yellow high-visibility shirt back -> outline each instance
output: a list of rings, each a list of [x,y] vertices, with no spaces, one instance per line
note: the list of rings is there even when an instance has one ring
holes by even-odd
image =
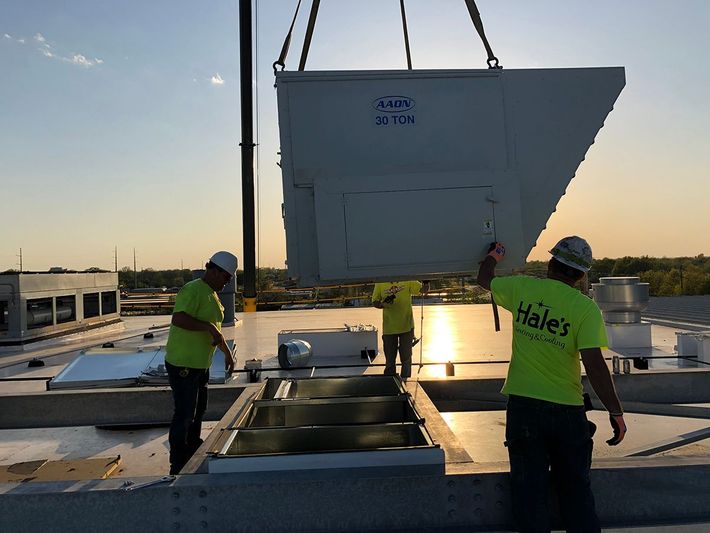
[[[211,366],[212,358],[216,348],[212,345],[213,339],[210,333],[202,331],[190,331],[171,324],[166,349],[166,361],[175,366],[199,369],[206,369]],[[196,279],[184,285],[177,295],[173,313],[183,312],[198,320],[213,323],[221,332],[221,325],[224,318],[224,309],[217,295],[211,287],[201,279]]]
[[[494,277],[491,283],[491,292],[496,303],[513,313],[513,329],[512,354],[507,377],[502,390],[503,394],[523,396],[566,405],[583,405],[579,349],[607,347],[607,336],[601,313],[595,302],[574,288],[560,281],[549,279],[540,279],[524,276]]]
[[[400,282],[392,282],[376,283],[373,290],[372,301],[383,301],[387,296],[394,295],[394,301],[390,304],[385,304],[383,311],[383,335],[404,333],[410,331],[414,328],[414,323],[411,298],[414,295],[419,295],[422,287],[422,283],[418,281],[402,281]]]

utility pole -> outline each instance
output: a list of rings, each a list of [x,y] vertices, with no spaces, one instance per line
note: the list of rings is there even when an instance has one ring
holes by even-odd
[[[243,306],[245,312],[256,312],[255,213],[254,198],[254,161],[252,84],[253,80],[252,53],[252,17],[251,0],[239,0],[239,24],[240,70],[241,119],[241,154],[243,233],[243,265],[244,271]]]
[[[117,263],[117,246],[115,246],[114,249],[114,272],[118,272]]]
[[[22,252],[22,248],[20,248],[19,251],[19,270],[21,274],[23,271],[23,261]]]
[[[134,289],[137,289],[137,279],[136,260],[136,251],[134,247],[133,250],[133,256],[134,284]]]

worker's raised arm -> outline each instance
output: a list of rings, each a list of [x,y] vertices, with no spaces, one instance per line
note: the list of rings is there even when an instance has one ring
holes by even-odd
[[[614,385],[611,375],[604,359],[600,348],[589,348],[585,349],[581,349],[580,352],[587,376],[594,390],[602,403],[610,414],[610,422],[614,431],[614,436],[606,442],[612,446],[618,444],[623,440],[627,430],[625,422],[623,418],[623,410],[617,394]]]
[[[503,244],[495,242],[497,243],[492,243],[488,254],[480,264],[477,279],[478,285],[489,291],[491,282],[495,276],[495,266],[502,260],[505,255],[505,248]]]

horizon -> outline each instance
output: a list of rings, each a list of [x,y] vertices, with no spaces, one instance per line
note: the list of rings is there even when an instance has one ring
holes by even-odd
[[[28,274],[37,273],[50,273],[50,269],[55,268],[59,268],[63,270],[58,273],[65,271],[69,273],[83,273],[88,270],[99,269],[103,272],[111,272],[134,271],[130,265],[119,266],[117,270],[111,269],[106,269],[95,266],[72,268],[65,267],[61,265],[54,265],[45,270],[30,270],[24,269],[22,273]],[[593,262],[609,260],[615,261],[628,258],[633,259],[672,260],[688,260],[701,259],[707,257],[702,253],[692,256],[652,256],[646,255],[636,256],[604,257],[594,258]],[[204,266],[195,268],[185,267],[170,267],[158,268],[150,266],[146,266],[135,271],[139,272],[147,270],[158,271],[176,271],[187,270],[191,271],[204,270]],[[256,269],[265,269],[286,270],[286,267],[270,266],[260,265]],[[547,263],[549,259],[531,259],[527,258],[526,264],[533,263]],[[0,275],[10,273],[18,273],[18,269],[11,268],[0,271]],[[461,275],[450,275],[446,274],[441,276],[441,278],[454,277],[461,277]],[[237,272],[243,272],[243,268],[238,268]],[[476,275],[473,268],[470,275]]]
[[[4,128],[0,129],[0,172],[4,223],[0,238],[0,271],[17,268],[19,248],[23,250],[23,270],[46,271],[53,266],[82,270],[93,266],[113,271],[115,245],[119,262],[132,269],[135,247],[138,269],[199,268],[215,250],[230,249],[243,261],[239,141],[240,134],[237,3],[217,0],[205,6],[183,0],[97,4],[89,0],[33,0],[0,5],[0,58],[7,82],[0,86]],[[710,196],[710,106],[706,94],[710,72],[703,68],[710,45],[710,2],[685,0],[681,7],[657,0],[578,2],[547,0],[540,5],[519,0],[505,2],[477,1],[489,41],[505,69],[625,65],[627,84],[527,259],[544,261],[550,248],[561,236],[577,234],[586,238],[599,258],[643,257],[690,258],[710,253],[707,200]],[[258,162],[257,266],[284,269],[285,239],[280,209],[282,198],[281,175],[276,163],[279,146],[272,64],[277,57],[298,0],[257,0],[255,46]],[[357,3],[322,3],[306,70],[366,70],[406,68],[398,3],[364,0]],[[406,6],[414,69],[485,68],[485,53],[461,0],[407,0]],[[301,10],[286,67],[295,70],[308,14]]]

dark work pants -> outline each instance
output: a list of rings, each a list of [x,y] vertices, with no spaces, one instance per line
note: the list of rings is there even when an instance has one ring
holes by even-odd
[[[174,412],[169,433],[170,455],[170,474],[178,474],[203,441],[200,437],[202,420],[207,407],[209,370],[177,367],[167,362],[166,366],[174,402]]]
[[[414,329],[407,332],[398,334],[386,334],[382,336],[386,363],[384,375],[396,375],[397,352],[399,351],[401,366],[401,372],[400,374],[402,378],[409,378],[411,374],[412,346],[414,335]]]
[[[550,474],[558,495],[561,514],[567,532],[601,532],[590,485],[591,450],[592,444],[589,425],[583,407],[569,406],[523,397],[510,395],[507,406],[506,439],[510,462],[513,513],[519,532],[550,532],[548,504]]]

